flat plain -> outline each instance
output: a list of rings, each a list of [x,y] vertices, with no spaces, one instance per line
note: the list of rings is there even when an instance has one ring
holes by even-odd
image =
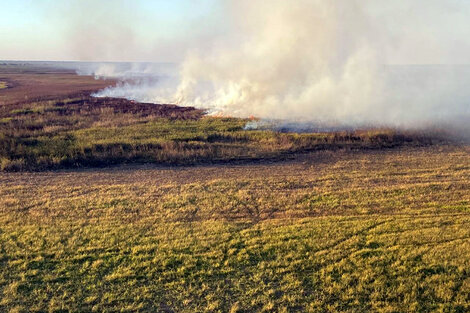
[[[0,106],[18,103],[28,102],[32,100],[47,99],[53,99],[65,95],[95,91],[117,83],[113,80],[96,80],[92,77],[88,76],[80,76],[76,75],[75,71],[50,66],[40,65],[32,65],[27,63],[17,62],[10,62],[8,63],[0,61],[0,90],[2,90],[0,94]]]
[[[299,134],[243,130],[244,120],[203,117],[198,110],[169,116],[123,112],[118,100],[108,99],[107,106],[114,108],[111,120],[87,107],[77,112],[78,103],[64,102],[62,94],[57,101],[44,103],[35,111],[36,101],[1,109],[6,119],[2,130],[9,141],[25,148],[1,151],[9,161],[38,155],[45,159],[61,156],[52,153],[58,147],[40,150],[37,142],[72,141],[69,133],[88,145],[93,153],[100,153],[101,163],[50,163],[62,166],[23,168],[6,166],[0,173],[0,311],[16,312],[466,312],[470,310],[470,151],[469,145],[437,141],[383,130],[329,134]],[[108,162],[111,151],[103,147],[130,147],[131,154],[146,146],[145,154],[154,151],[151,143],[159,145],[160,159],[129,158],[120,149],[122,158]],[[51,120],[63,127],[53,129],[18,127],[19,133],[9,132],[12,125],[36,125]],[[83,112],[80,128],[57,122],[80,116]],[[205,147],[204,153],[193,157],[198,145]],[[186,162],[168,163],[168,155]],[[239,159],[235,158],[241,150],[246,153]],[[229,149],[213,151],[219,145]]]

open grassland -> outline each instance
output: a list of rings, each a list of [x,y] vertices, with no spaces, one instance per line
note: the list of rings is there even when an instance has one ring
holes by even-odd
[[[0,173],[0,311],[23,312],[135,312],[468,312],[470,308],[470,153],[469,147],[434,146],[368,151],[312,152],[284,162],[242,165],[178,167],[132,166],[90,170],[31,173]]]
[[[99,166],[126,163],[192,164],[262,159],[282,159],[296,153],[314,150],[359,149],[374,149],[388,147],[429,145],[439,139],[417,133],[405,133],[393,130],[382,129],[359,131],[349,131],[326,133],[286,133],[269,130],[244,130],[245,125],[249,121],[244,119],[208,117],[203,115],[203,111],[192,108],[183,108],[170,105],[159,105],[147,103],[138,103],[122,99],[104,98],[94,98],[84,94],[51,100],[30,102],[0,106],[0,170],[14,171],[23,170],[38,170],[69,167]]]
[[[379,312],[470,312],[470,147],[446,143],[439,135],[383,129],[304,134],[244,129],[248,119],[206,117],[201,110],[107,98],[92,98],[89,93],[112,83],[76,76],[64,70],[25,67],[11,64],[0,66],[0,79],[8,87],[0,90],[0,312]]]

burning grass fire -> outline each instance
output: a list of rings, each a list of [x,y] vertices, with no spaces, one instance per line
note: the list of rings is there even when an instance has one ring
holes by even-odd
[[[364,130],[348,128],[329,128],[296,123],[287,124],[283,121],[271,121],[254,118],[245,119],[205,114],[203,110],[187,107],[146,103],[116,98],[92,97],[86,92],[71,93],[65,96],[33,98],[44,93],[33,88],[30,98],[0,106],[0,169],[7,171],[42,170],[62,168],[103,166],[130,163],[148,163],[181,165],[238,162],[247,162],[264,159],[281,160],[311,151],[346,149],[375,149],[408,146],[425,146],[445,141],[443,134],[377,128]],[[11,89],[11,95],[16,96],[15,88],[25,90],[19,81],[17,87]],[[47,75],[52,78],[56,74],[42,74],[42,80],[47,81]],[[97,88],[103,83],[97,81]]]
[[[368,312],[470,312],[470,65],[470,3],[462,0],[297,0],[151,1],[105,0],[31,1],[3,1],[0,14],[0,42],[0,58],[81,60],[77,61],[0,61],[0,312],[208,312],[331,312],[345,313]]]

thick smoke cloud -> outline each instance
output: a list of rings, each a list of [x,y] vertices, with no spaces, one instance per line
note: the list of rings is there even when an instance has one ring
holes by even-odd
[[[416,127],[466,123],[470,114],[470,66],[412,65],[404,66],[390,65],[407,59],[410,46],[429,45],[416,50],[408,59],[414,62],[420,58],[438,63],[453,56],[459,45],[440,47],[447,42],[445,36],[463,41],[462,46],[468,46],[465,35],[470,33],[461,22],[459,10],[465,7],[460,1],[400,1],[393,2],[360,0],[337,1],[317,0],[303,0],[289,1],[236,0],[227,2],[226,9],[232,23],[230,32],[213,44],[211,49],[198,50],[196,46],[182,62],[178,75],[168,75],[152,81],[129,82],[101,92],[100,96],[119,96],[144,101],[162,102],[204,108],[212,112],[241,117],[256,116],[260,118],[313,123],[324,125],[365,126],[393,126]],[[433,21],[456,28],[452,30],[438,25],[425,26]],[[413,8],[419,11],[410,13]]]
[[[232,4],[231,9],[237,22],[237,29],[244,34],[243,39],[238,48],[220,48],[210,52],[189,56],[183,64],[181,76],[182,80],[178,88],[175,100],[180,104],[207,107],[212,110],[239,116],[252,115],[277,119],[300,119],[329,121],[358,119],[360,115],[350,113],[351,109],[369,112],[380,93],[381,83],[376,79],[379,70],[374,42],[369,40],[371,29],[360,7],[353,1],[349,1],[339,6],[330,1],[299,1],[292,3],[281,1],[258,2],[238,1]]]

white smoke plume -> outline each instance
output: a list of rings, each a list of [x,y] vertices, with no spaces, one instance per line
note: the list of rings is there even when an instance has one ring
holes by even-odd
[[[98,96],[114,96],[158,103],[173,103],[207,109],[212,112],[241,117],[255,116],[261,118],[316,123],[325,125],[421,126],[455,123],[465,124],[470,116],[470,66],[421,65],[405,66],[390,65],[407,53],[406,46],[425,44],[429,45],[412,55],[408,60],[432,60],[435,64],[440,62],[421,51],[436,50],[442,43],[438,24],[427,29],[423,25],[434,21],[453,26],[452,19],[460,20],[453,15],[459,8],[460,1],[450,0],[445,5],[443,1],[413,1],[403,0],[394,2],[363,0],[293,0],[235,0],[226,2],[226,10],[231,22],[231,31],[213,44],[211,49],[198,50],[195,46],[182,63],[178,75],[167,75],[162,79],[127,83],[100,92]],[[423,10],[416,17],[407,13],[420,2]],[[453,55],[452,47],[448,47],[433,56]],[[464,31],[460,31],[459,38],[466,40]],[[95,74],[106,76],[103,69]],[[155,73],[153,68],[146,74]],[[443,31],[448,36],[455,34]]]

